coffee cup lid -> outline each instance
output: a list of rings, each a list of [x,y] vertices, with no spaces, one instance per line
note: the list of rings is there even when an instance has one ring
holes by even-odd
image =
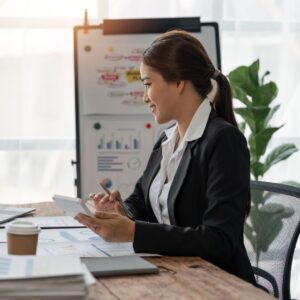
[[[22,220],[16,220],[18,221],[14,221],[6,225],[6,229],[8,233],[23,235],[31,235],[39,233],[40,229],[38,225],[35,223],[30,221]]]

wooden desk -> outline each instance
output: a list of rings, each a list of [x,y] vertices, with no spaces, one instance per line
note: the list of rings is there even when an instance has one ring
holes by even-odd
[[[198,257],[154,257],[146,259],[159,267],[160,271],[158,275],[142,275],[99,278],[97,284],[89,287],[89,300],[124,299],[132,300],[133,299],[173,299],[235,299],[259,299],[261,300],[274,299],[267,294],[244,281],[224,271],[210,263]],[[52,202],[21,205],[20,206],[32,207],[36,208],[36,215],[40,216],[63,215],[63,212],[56,208]]]

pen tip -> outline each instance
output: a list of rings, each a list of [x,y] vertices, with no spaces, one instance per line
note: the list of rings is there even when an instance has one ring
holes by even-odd
[[[110,188],[112,185],[112,181],[108,178],[104,178],[100,181],[100,185],[106,187],[106,188]]]

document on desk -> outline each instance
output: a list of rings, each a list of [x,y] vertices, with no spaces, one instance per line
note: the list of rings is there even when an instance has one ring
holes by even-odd
[[[39,241],[39,243],[58,242],[74,242],[95,241],[103,241],[101,237],[89,229],[87,228],[71,228],[67,229],[65,228],[61,228],[59,229],[45,229],[40,232]]]
[[[88,228],[71,228],[67,229],[64,228],[60,229],[42,229],[39,235],[37,251],[37,255],[56,255],[73,254],[78,255],[81,257],[105,257],[129,255],[134,255],[132,243],[109,243],[104,241],[100,236],[96,234]],[[0,253],[7,254],[6,234],[5,229],[0,229]]]
[[[17,218],[17,220],[24,220],[24,218],[26,218],[26,221],[29,221],[34,222],[40,226],[40,228],[84,228],[85,226],[80,223],[72,217],[68,216],[46,216],[44,217],[31,217]],[[4,228],[7,224],[0,224],[0,228]]]
[[[71,254],[78,255],[81,257],[109,257],[130,255],[147,256],[158,256],[153,254],[135,254],[132,243],[113,243],[105,242],[100,236],[96,234],[88,228],[62,228],[60,229],[42,229],[39,235],[37,251],[37,255],[40,256],[45,255],[50,256]],[[0,229],[0,253],[7,254],[7,239],[5,229]]]
[[[103,241],[100,236],[94,233],[94,232],[87,228],[59,228],[57,229],[42,229],[39,234],[38,243],[45,243],[68,242],[72,242],[93,241]],[[6,229],[0,229],[0,243],[6,243],[7,241]]]
[[[85,228],[85,226],[80,223],[72,217],[68,216],[47,216],[43,217],[36,217],[28,218],[27,216],[26,220],[31,221],[37,223],[40,227],[41,228]]]
[[[77,254],[81,257],[109,257],[116,256],[133,255],[135,254],[131,243],[108,243],[100,241],[96,242],[92,242],[72,242],[50,243],[42,243],[38,244],[37,255],[50,255],[56,256],[54,255],[71,254]]]

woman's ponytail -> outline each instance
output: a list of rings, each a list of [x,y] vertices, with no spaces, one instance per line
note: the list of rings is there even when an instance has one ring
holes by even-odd
[[[212,78],[216,80],[218,86],[217,88],[217,92],[214,99],[213,104],[214,102],[215,109],[219,116],[223,118],[230,123],[236,127],[238,127],[233,110],[233,106],[232,93],[230,85],[227,79],[220,71],[216,70],[215,70],[212,76]]]

